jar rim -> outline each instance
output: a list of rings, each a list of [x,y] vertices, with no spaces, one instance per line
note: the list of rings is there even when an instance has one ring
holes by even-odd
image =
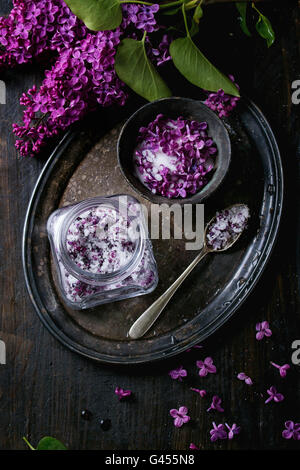
[[[138,220],[137,216],[133,217],[128,214],[128,204],[123,203],[121,198],[126,198],[140,205],[139,201],[133,197],[128,195],[121,194],[112,196],[88,198],[74,205],[65,217],[60,228],[61,232],[59,237],[59,241],[61,256],[61,260],[67,270],[77,279],[89,284],[98,285],[102,285],[109,284],[116,281],[121,281],[129,276],[139,264],[144,252],[145,244],[146,230],[143,217]],[[140,233],[136,240],[135,249],[129,261],[118,269],[109,273],[101,274],[92,272],[79,268],[69,255],[67,248],[66,242],[68,230],[73,221],[83,212],[99,206],[106,207],[112,209],[121,214],[121,209],[125,211],[127,220],[136,220],[137,225],[136,229]]]

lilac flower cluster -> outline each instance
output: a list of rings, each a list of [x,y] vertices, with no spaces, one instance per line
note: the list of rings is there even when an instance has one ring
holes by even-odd
[[[114,69],[114,56],[122,34],[128,35],[127,28],[139,31],[155,32],[159,29],[154,15],[159,9],[159,5],[140,5],[126,4],[122,5],[124,18],[121,27],[114,31],[92,32],[73,14],[63,0],[14,0],[12,10],[7,18],[0,18],[0,66],[13,66],[32,61],[33,58],[49,57],[51,52],[53,66],[45,72],[45,78],[39,90],[34,86],[20,98],[20,103],[26,107],[21,125],[13,124],[13,131],[18,138],[16,146],[22,156],[38,154],[47,141],[94,109],[99,105],[108,106],[114,104],[124,105],[127,98],[123,83],[118,79]],[[154,62],[161,64],[169,60],[167,37],[163,37],[161,44],[155,49],[150,45],[149,50]]]
[[[159,8],[159,4],[148,5],[136,4],[132,4],[123,4],[122,7],[123,18],[121,26],[124,30],[130,26],[134,26],[136,29],[144,31],[151,33],[159,30],[159,27],[157,23],[154,15],[158,12]]]
[[[223,89],[219,89],[216,93],[210,93],[206,99],[205,103],[209,108],[218,113],[219,117],[228,117],[231,112],[236,106],[240,98],[230,95],[226,94]],[[239,87],[235,81],[234,77],[231,75],[229,75],[230,80],[235,84],[239,90]]]
[[[180,116],[175,120],[167,118],[160,114],[146,127],[141,127],[139,131],[138,144],[134,154],[134,158],[136,173],[142,182],[154,193],[158,193],[169,198],[185,197],[190,194],[194,194],[203,188],[208,181],[207,174],[213,171],[214,165],[214,157],[217,153],[217,149],[212,139],[207,134],[207,123],[187,120]]]
[[[146,39],[146,43],[147,53],[150,59],[156,66],[160,66],[169,61],[172,60],[169,50],[170,43],[172,42],[172,37],[168,34],[164,34],[157,48],[153,47],[148,37]]]
[[[85,36],[87,29],[81,21],[72,13],[63,0],[14,0],[14,5],[8,17],[0,17],[0,65],[7,65],[12,66],[23,63],[30,62],[33,58],[45,53],[48,50],[55,50],[59,53],[63,49],[71,47],[74,43]]]
[[[114,58],[116,47],[120,40],[120,30],[108,31],[89,34],[83,39],[77,42],[72,48],[66,49],[61,53],[58,59],[51,69],[45,72],[46,77],[39,90],[34,86],[20,98],[20,103],[26,107],[24,112],[22,125],[14,124],[13,129],[16,136],[20,138],[15,144],[21,155],[28,155],[37,154],[48,139],[58,134],[58,132],[67,128],[73,123],[80,119],[88,112],[96,108],[98,104],[106,106],[116,103],[123,105],[126,100],[127,96],[123,89],[123,84],[118,78],[114,69]]]

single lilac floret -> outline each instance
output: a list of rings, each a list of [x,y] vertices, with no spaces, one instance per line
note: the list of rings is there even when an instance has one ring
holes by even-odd
[[[201,398],[205,397],[207,393],[206,390],[203,389],[191,388],[192,391],[194,391],[199,394]]]
[[[267,392],[269,396],[265,402],[266,404],[273,400],[273,401],[278,402],[280,402],[284,400],[284,396],[280,393],[276,391],[278,390],[274,387],[276,386],[271,386],[270,389],[267,390]]]
[[[285,422],[285,428],[286,428],[282,433],[282,437],[286,439],[290,439],[292,438],[295,440],[300,440],[300,423],[294,423],[294,422],[289,420]]]
[[[190,417],[187,415],[188,411],[188,410],[185,406],[181,406],[178,410],[176,409],[172,409],[170,410],[170,414],[174,419],[174,423],[175,427],[180,427],[184,424],[190,421]]]
[[[266,321],[262,321],[264,322],[258,323],[256,325],[256,331],[257,331],[256,335],[256,339],[259,340],[261,340],[265,337],[263,336],[270,337],[272,334],[272,332],[270,328],[269,327],[269,323]]]
[[[272,364],[275,368],[279,369],[280,376],[284,378],[285,376],[286,378],[287,370],[291,369],[289,364],[285,364],[281,366],[271,361],[270,360],[271,366]]]
[[[131,390],[124,390],[123,388],[117,387],[116,386],[115,393],[118,396],[119,400],[120,400],[131,395],[132,394]]]
[[[220,412],[224,412],[224,410],[221,406],[221,403],[222,401],[220,397],[215,395],[214,397],[213,395],[212,401],[210,407],[206,410],[209,412],[211,410],[215,410]]]
[[[241,429],[242,428],[238,427],[234,422],[233,425],[230,427],[226,422],[225,425],[229,431],[228,434],[228,438],[229,440],[233,439],[234,435],[238,435]]]
[[[208,373],[216,373],[217,370],[215,365],[213,363],[213,359],[210,357],[206,357],[203,362],[200,360],[196,362],[197,367],[201,370],[199,370],[199,375],[200,377],[204,377],[208,375]]]
[[[187,376],[187,371],[182,367],[184,366],[180,366],[179,368],[172,370],[169,372],[169,376],[173,379],[175,380],[182,381],[182,377],[183,378]]]
[[[238,374],[237,377],[239,380],[246,381],[244,382],[248,385],[252,385],[253,383],[252,379],[243,372],[242,372]]]
[[[217,424],[214,422],[211,424],[213,425],[213,429],[210,430],[210,436],[211,434],[210,440],[213,442],[218,441],[216,440],[220,439],[222,440],[227,439],[227,433],[224,424],[215,425]]]

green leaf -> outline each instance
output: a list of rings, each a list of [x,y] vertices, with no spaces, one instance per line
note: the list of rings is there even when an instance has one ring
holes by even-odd
[[[58,440],[54,438],[47,436],[45,437],[43,437],[39,442],[36,450],[67,450],[67,448]]]
[[[171,96],[171,92],[152,64],[147,57],[143,41],[137,41],[133,39],[123,39],[118,47],[115,59],[115,69],[120,79],[124,82],[138,94],[149,101],[153,101],[165,97]]]
[[[193,19],[195,22],[195,23],[199,24],[200,20],[203,16],[203,10],[201,6],[202,5],[198,5],[195,10],[194,12]]]
[[[262,38],[266,39],[267,43],[267,46],[270,47],[274,42],[275,38],[275,34],[271,24],[267,17],[266,17],[259,12],[259,18],[256,24],[256,29]]]
[[[120,0],[64,0],[74,14],[83,21],[88,28],[95,31],[112,30],[118,27],[122,20],[122,10]]]
[[[236,6],[240,14],[239,20],[241,29],[246,35],[251,36],[251,34],[248,28],[246,20],[247,10],[247,6],[249,5],[245,2],[238,2],[237,1]]]
[[[216,92],[221,88],[228,94],[239,96],[238,90],[231,80],[221,73],[200,51],[193,42],[190,37],[175,39],[170,46],[170,53],[176,67],[187,80],[199,87],[207,90]]]

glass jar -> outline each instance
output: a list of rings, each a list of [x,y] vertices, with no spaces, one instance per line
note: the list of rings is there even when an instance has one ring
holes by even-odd
[[[51,214],[47,223],[47,230],[52,252],[57,270],[60,290],[63,298],[67,305],[74,309],[85,309],[101,304],[146,294],[154,290],[158,282],[158,276],[156,263],[153,253],[151,241],[149,240],[142,207],[136,199],[128,195],[117,195],[105,197],[97,197],[85,200],[77,204],[60,208]]]

